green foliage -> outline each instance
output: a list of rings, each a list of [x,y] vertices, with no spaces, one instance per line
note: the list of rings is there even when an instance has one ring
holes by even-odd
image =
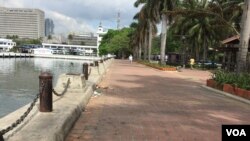
[[[16,47],[14,47],[10,49],[10,52],[18,52],[18,48]]]
[[[73,35],[71,34],[68,35],[68,40],[72,40],[73,39]]]
[[[47,39],[48,37],[48,40],[50,40],[52,39],[52,35],[48,35]]]
[[[87,44],[83,41],[81,41],[81,45],[85,45]]]
[[[175,36],[174,32],[170,29],[168,33],[167,39],[167,43],[166,52],[178,52],[178,50],[179,50],[182,45],[183,47],[183,42],[182,44],[179,38],[179,36]]]
[[[107,55],[108,53],[113,54],[115,54],[121,57],[121,54],[125,54],[126,56],[132,53],[131,49],[129,45],[130,41],[130,37],[128,36],[131,36],[132,29],[130,28],[124,28],[120,30],[109,30],[107,34],[105,35],[104,36],[99,49],[100,53],[100,55]]]
[[[152,54],[156,54],[154,55],[160,54],[160,45],[161,43],[160,36],[157,36],[153,38],[152,43]]]
[[[231,72],[226,72],[221,70],[217,70],[213,75],[212,78],[217,82],[220,84],[231,84],[238,87],[243,89],[250,90],[250,74],[246,73],[239,73],[239,74]]]
[[[14,40],[19,38],[18,35],[14,35],[10,36],[12,35],[8,35],[7,34],[6,39],[13,39]]]
[[[41,40],[39,39],[16,39],[18,40],[13,40],[16,42],[17,46],[21,46],[27,44],[41,44]]]
[[[148,66],[150,66],[155,68],[159,67],[164,68],[174,68],[174,66],[163,64],[155,63],[147,61],[141,60],[137,62]]]

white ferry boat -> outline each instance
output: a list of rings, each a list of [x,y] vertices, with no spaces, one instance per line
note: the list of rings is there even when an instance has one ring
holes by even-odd
[[[0,52],[3,51],[10,51],[10,49],[12,49],[15,45],[16,47],[16,43],[14,42],[10,39],[8,39],[0,38]]]
[[[41,55],[53,55],[54,53],[55,52],[51,49],[45,48],[35,48],[37,49],[32,49],[32,53],[34,54]]]

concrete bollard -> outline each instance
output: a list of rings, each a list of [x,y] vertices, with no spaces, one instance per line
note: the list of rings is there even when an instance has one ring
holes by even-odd
[[[83,73],[86,81],[87,79],[88,81],[88,65],[89,64],[85,63],[83,65]]]
[[[0,141],[4,141],[3,135],[1,133],[0,136]]]
[[[46,72],[44,72],[40,74],[39,79],[39,86],[40,90],[39,88],[40,98],[40,112],[52,112],[53,107],[52,102],[52,81],[53,77],[50,73]]]
[[[95,66],[98,67],[99,66],[98,61],[94,61]]]

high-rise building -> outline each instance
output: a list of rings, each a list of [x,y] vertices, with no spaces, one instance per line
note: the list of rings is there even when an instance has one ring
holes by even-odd
[[[45,21],[45,36],[53,35],[54,33],[54,24],[52,19],[46,18]]]
[[[20,38],[24,38],[37,39],[43,37],[44,37],[45,20],[44,19],[44,12],[38,9],[17,8],[10,8],[0,7],[0,37],[5,37],[8,35],[13,36],[11,35],[16,35]]]
[[[97,46],[97,37],[95,37],[93,33],[84,33],[77,35],[73,34],[72,37],[73,38],[69,40],[69,44],[78,45],[94,46]]]

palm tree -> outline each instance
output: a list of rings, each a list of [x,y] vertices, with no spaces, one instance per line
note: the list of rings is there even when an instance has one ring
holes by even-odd
[[[247,65],[247,56],[249,44],[250,26],[249,28],[250,22],[250,11],[249,6],[250,8],[250,2],[249,0],[245,0],[244,3],[244,9],[242,17],[242,23],[240,39],[240,44],[239,55],[237,61],[237,72],[241,72],[245,70]]]
[[[166,46],[167,32],[172,22],[172,16],[167,14],[167,13],[162,12],[166,10],[171,11],[178,5],[179,1],[180,0],[152,0],[150,5],[153,7],[152,13],[154,13],[154,15],[161,18],[162,25],[161,28],[161,51],[160,55],[161,57],[160,62],[161,64],[165,64],[165,54]]]
[[[143,6],[139,13],[138,13],[134,16],[135,17],[133,18],[138,20],[138,29],[136,29],[140,32],[139,35],[140,36],[143,47],[143,55],[144,53],[143,59],[146,60],[146,57],[148,45],[147,40],[148,42],[148,24],[149,24],[147,19],[147,15],[146,8],[147,7]]]
[[[147,4],[145,5],[146,7],[147,16],[148,32],[149,36],[148,34],[149,41],[148,39],[148,61],[152,60],[151,59],[152,45],[152,40],[155,35],[156,35],[157,31],[157,29],[156,24],[159,23],[160,19],[159,14],[157,14],[156,9],[158,8],[156,4],[155,5],[154,0],[147,0]]]
[[[143,33],[144,43],[144,60],[146,60],[146,54],[148,57],[149,62],[151,58],[152,46],[152,41],[153,35],[155,35],[157,31],[156,23],[160,20],[159,19],[157,15],[154,10],[155,10],[154,4],[153,2],[155,1],[151,0],[137,0],[134,5],[137,7],[141,4],[144,4],[140,11],[135,17],[135,19],[139,20],[139,25],[141,26],[140,31],[141,29]]]
[[[129,42],[131,49],[132,47],[133,53],[133,55],[135,59],[138,59],[139,55],[139,45],[140,41],[139,43],[138,33],[136,29],[138,28],[138,23],[136,22],[132,22],[130,25],[131,30],[132,28],[132,32],[129,36],[130,40],[130,44]]]
[[[174,28],[176,33],[180,35],[187,35],[189,38],[188,42],[191,42],[191,46],[196,48],[191,48],[191,50],[195,50],[195,55],[197,60],[201,59],[200,58],[200,51],[203,51],[203,60],[206,60],[208,47],[209,45],[218,43],[219,41],[231,34],[239,33],[238,32],[237,28],[234,26],[237,18],[236,17],[240,14],[238,5],[235,6],[235,3],[224,2],[217,0],[211,1],[205,0],[199,1],[201,0],[194,0],[192,1],[184,1],[181,6],[181,7],[172,11],[167,11],[166,13],[173,15],[176,17],[172,28]],[[233,11],[232,13],[232,9],[234,9]],[[239,12],[234,12],[237,11]]]

